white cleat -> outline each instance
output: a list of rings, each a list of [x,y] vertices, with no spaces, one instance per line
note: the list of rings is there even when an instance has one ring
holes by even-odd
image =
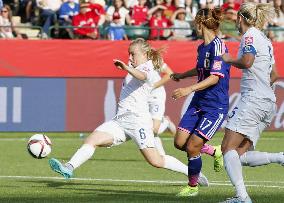
[[[219,203],[252,203],[252,202],[249,196],[248,196],[244,199],[243,199],[240,197],[233,197],[226,200],[222,202]]]
[[[200,174],[198,180],[198,182],[199,186],[204,187],[209,187],[209,182],[205,175],[201,173]]]

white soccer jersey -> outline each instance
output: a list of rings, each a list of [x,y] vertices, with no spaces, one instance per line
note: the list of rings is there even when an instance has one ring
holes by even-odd
[[[270,75],[272,70],[272,66],[275,62],[274,59],[273,48],[270,40],[266,37],[264,33],[254,27],[250,27],[247,31],[243,36],[241,42],[238,55],[241,57],[244,53],[252,53],[256,56],[253,65],[248,69],[242,69],[243,75],[241,81],[241,95],[247,95],[262,99],[269,99],[275,102],[276,100],[272,87],[270,85]]]
[[[148,104],[148,102],[150,95],[151,89],[153,82],[154,73],[156,72],[153,65],[151,60],[150,60],[145,63],[138,66],[136,69],[141,71],[147,74],[147,76],[146,80],[142,81],[137,79],[128,73],[123,83],[120,96],[120,99],[118,103],[118,110],[117,115],[121,115],[127,113],[131,113],[139,115],[146,115],[150,116]]]
[[[162,100],[162,101],[166,99],[166,92],[164,86],[159,86],[161,87],[152,90],[151,93],[150,102],[153,99],[157,99],[155,98]],[[154,71],[154,72],[151,83],[153,84],[161,80],[160,72],[163,71],[163,70],[164,65],[159,71]]]

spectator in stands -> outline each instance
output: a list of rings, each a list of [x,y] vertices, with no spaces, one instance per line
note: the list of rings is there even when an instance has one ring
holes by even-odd
[[[62,1],[60,0],[35,0],[37,1],[37,5],[40,9],[40,16],[43,20],[44,21],[43,28],[43,32],[44,32],[42,37],[45,38],[49,37],[48,36],[50,26],[52,26],[57,20],[57,13],[62,3]]]
[[[62,4],[59,10],[59,22],[60,26],[71,26],[72,24],[72,20],[73,16],[78,15],[80,8],[79,9],[79,4],[77,3],[73,0],[67,0],[66,2]],[[68,28],[63,28],[65,29],[60,29],[60,38],[73,38],[73,33],[72,29]]]
[[[109,7],[106,12],[107,14],[106,19],[108,22],[112,22],[112,17],[114,12],[117,11],[120,15],[120,21],[121,25],[130,24],[131,24],[131,19],[129,15],[129,11],[130,10],[126,9],[125,4],[123,0],[114,0],[114,5]]]
[[[237,11],[233,8],[229,7],[224,10],[224,19],[225,20],[221,21],[220,28],[220,30],[222,34],[224,39],[231,41],[239,41],[241,38],[238,31],[236,27],[237,15]]]
[[[32,21],[32,18],[34,9],[36,6],[35,0],[19,0],[19,10],[17,14],[17,15],[21,16],[21,22],[23,23],[27,23]]]
[[[93,11],[91,10],[89,10],[89,3],[81,3],[80,6],[80,11],[78,15],[74,16],[72,21],[72,25],[77,27],[78,28],[74,28],[74,31],[76,38],[83,39],[98,39],[99,35],[98,30],[96,26],[95,19],[96,17]]]
[[[284,1],[281,2],[281,0],[274,0],[274,8],[275,6],[276,15],[272,23],[272,27],[273,26],[275,31],[272,32],[274,33],[270,33],[269,32],[270,36],[274,36],[276,38],[273,40],[278,41],[284,41],[284,7]]]
[[[206,8],[213,9],[215,7],[221,7],[223,4],[223,0],[200,0],[199,3],[200,3],[200,7],[202,8]]]
[[[131,24],[137,26],[144,25],[148,23],[148,14],[149,10],[147,6],[146,5],[146,0],[138,0],[138,5],[133,6],[135,7],[130,8],[130,10]]]
[[[3,6],[3,2],[4,1],[0,0],[0,10]]]
[[[12,20],[12,13],[11,9],[9,5],[4,4],[2,8],[1,7],[0,24],[0,34],[0,38],[10,39],[15,37],[19,39],[21,39],[22,38],[20,33],[18,33],[16,29],[14,27]],[[3,27],[1,27],[1,26],[5,26]]]
[[[89,7],[94,14],[94,18],[95,22],[96,25],[101,26],[105,23],[106,17],[106,13],[104,8],[102,4],[104,3],[102,2],[97,1],[99,0],[92,0],[94,1],[89,1],[91,2]]]
[[[185,6],[184,4],[185,8],[186,14],[185,20],[189,22],[193,21],[197,12],[198,7],[197,9],[195,6],[197,5],[193,5],[193,1],[191,0],[185,0]],[[179,6],[182,7],[184,6]]]
[[[171,19],[171,17],[176,10],[176,6],[174,1],[172,0],[165,0],[165,3],[161,4],[167,8],[163,11],[164,16],[168,19]]]
[[[163,15],[164,7],[160,5],[159,5],[154,8],[157,10],[155,10],[153,15],[150,20],[149,24],[150,30],[150,39],[154,40],[155,39],[167,39],[170,35],[171,34],[170,29],[164,29],[166,28],[170,28],[171,24],[170,20],[169,20]]]
[[[114,12],[112,19],[113,19],[111,23],[110,24],[108,32],[108,39],[113,40],[128,40],[128,38],[124,29],[122,25],[121,26],[120,15],[118,11]]]
[[[190,27],[190,23],[185,20],[186,12],[184,8],[179,8],[179,9],[175,11],[171,18],[171,22],[172,22],[174,28],[173,32],[173,36],[170,38],[173,40],[188,40],[192,33],[192,29]]]
[[[239,3],[234,1],[235,0],[227,0],[222,6],[221,8],[223,8],[221,9],[225,11],[227,8],[232,8],[233,10],[238,11],[240,8],[240,4]]]

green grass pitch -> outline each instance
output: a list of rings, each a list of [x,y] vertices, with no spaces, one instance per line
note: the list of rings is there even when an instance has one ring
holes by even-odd
[[[1,151],[0,160],[0,203],[13,202],[53,202],[67,203],[76,202],[149,202],[153,203],[160,202],[193,202],[216,203],[234,195],[234,190],[229,181],[225,170],[218,173],[214,172],[213,167],[213,160],[210,156],[203,155],[203,173],[207,176],[211,183],[210,187],[204,188],[200,188],[199,196],[191,198],[179,198],[175,196],[181,186],[185,185],[187,179],[184,175],[161,169],[157,169],[152,167],[145,162],[133,142],[131,141],[120,146],[109,149],[105,148],[100,148],[96,150],[94,157],[75,171],[75,179],[69,180],[64,180],[57,174],[50,170],[48,163],[48,158],[38,160],[31,157],[27,152],[26,148],[27,140],[33,133],[0,133],[0,147]],[[279,203],[284,202],[284,168],[276,163],[272,165],[252,168],[245,167],[243,171],[248,191],[253,201],[257,203]],[[83,142],[79,137],[79,133],[47,133],[53,143],[51,156],[62,160],[67,161]],[[284,151],[284,137],[282,132],[265,132],[259,142],[257,150],[272,152]],[[174,156],[187,163],[186,154],[173,148],[173,139],[166,134],[162,136],[163,142],[167,153]],[[216,144],[221,143],[222,133],[216,135],[211,143]]]

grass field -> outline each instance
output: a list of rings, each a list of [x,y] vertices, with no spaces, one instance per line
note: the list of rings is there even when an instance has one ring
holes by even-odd
[[[0,133],[0,147],[1,151],[0,160],[0,202],[69,202],[161,202],[193,202],[216,203],[234,195],[234,191],[228,179],[225,171],[217,173],[213,171],[213,158],[203,155],[203,171],[210,181],[211,185],[207,188],[200,188],[199,196],[192,198],[178,198],[175,195],[181,186],[186,184],[186,176],[161,169],[154,169],[145,162],[133,142],[131,141],[118,147],[109,149],[103,148],[96,150],[94,157],[75,171],[75,179],[69,180],[65,180],[55,173],[50,170],[48,163],[48,158],[39,160],[33,158],[26,152],[26,145],[27,139],[33,133]],[[279,203],[284,202],[284,168],[279,165],[275,164],[273,165],[252,168],[246,167],[244,170],[246,185],[253,201],[259,203]],[[69,158],[77,149],[82,143],[78,133],[47,133],[53,143],[53,148],[50,157],[55,157],[61,160],[69,160]],[[273,152],[284,151],[284,138],[283,133],[269,132],[264,134],[258,144],[258,150]],[[173,148],[173,138],[166,135],[162,137],[165,148],[168,154],[172,155],[187,163],[185,154]],[[213,140],[213,145],[221,142],[221,134],[218,134]]]

